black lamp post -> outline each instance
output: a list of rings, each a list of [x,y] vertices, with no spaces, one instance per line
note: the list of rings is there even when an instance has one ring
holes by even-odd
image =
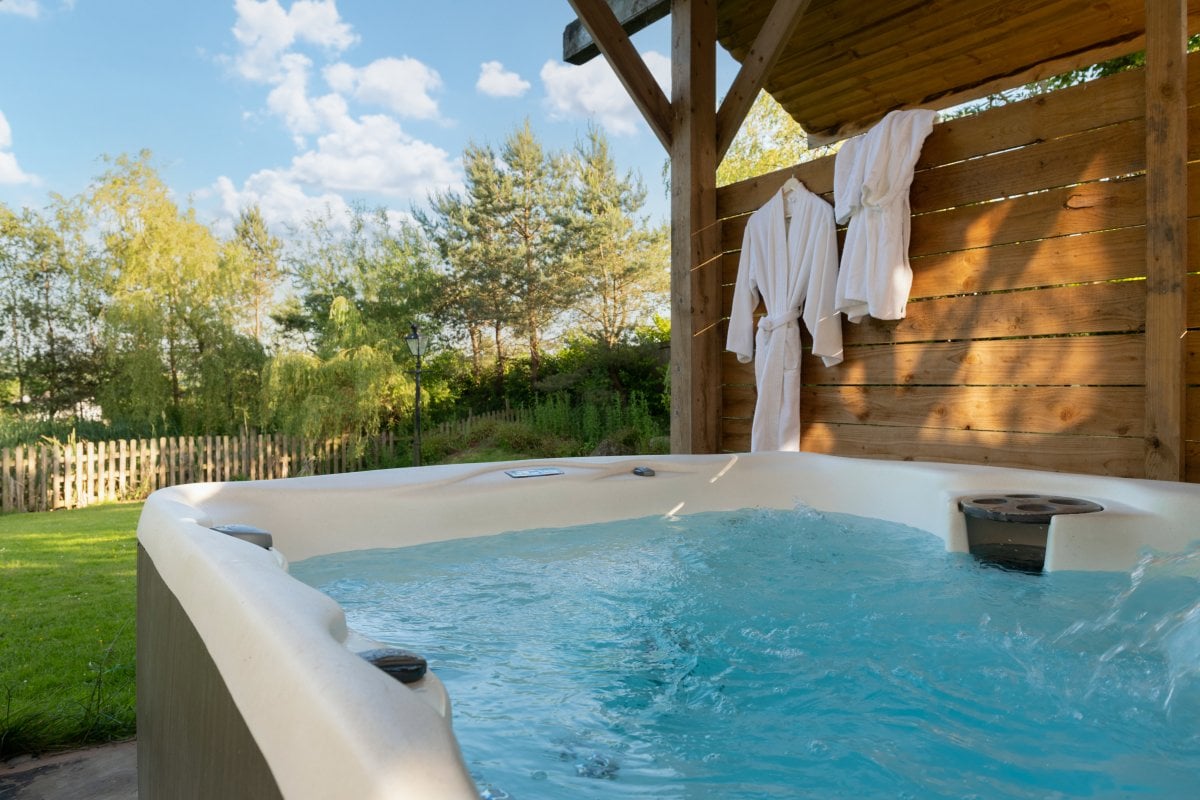
[[[414,466],[421,466],[421,382],[422,358],[428,348],[428,337],[420,333],[417,326],[414,322],[411,326],[411,333],[404,338],[409,349],[416,359],[415,378],[415,387],[416,399],[414,423],[415,430],[414,445]]]

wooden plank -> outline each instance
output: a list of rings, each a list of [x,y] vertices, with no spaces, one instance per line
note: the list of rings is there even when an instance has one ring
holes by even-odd
[[[1142,433],[1142,411],[1146,401],[1144,389],[1129,386],[806,386],[800,399],[800,417],[806,422],[876,425],[886,427],[943,428],[959,431],[1003,431],[1023,433],[1064,433],[1110,437],[1139,437]],[[726,392],[725,419],[753,419],[755,400],[753,387],[733,387],[736,391]]]
[[[999,431],[1107,436],[1141,436],[1143,429],[1144,390],[1139,387],[990,387],[856,386],[826,387],[808,386],[802,391],[801,416],[804,422]],[[755,400],[752,387],[737,387],[739,391],[726,394],[725,417],[751,419]]]
[[[670,12],[670,0],[607,0],[625,33],[631,36],[655,22],[667,16]],[[586,63],[601,54],[590,34],[582,22],[578,18],[567,25],[563,34],[563,62],[579,65]]]
[[[916,299],[960,294],[1051,286],[1069,283],[1101,281],[1145,276],[1145,229],[1139,226],[1096,232],[1075,236],[1066,236],[922,256],[910,260],[914,275],[911,298]],[[733,286],[741,253],[725,253],[722,262],[722,284]],[[1189,239],[1200,257],[1200,218],[1189,223]]]
[[[1056,189],[1020,197],[915,216],[912,220],[910,257],[1036,240],[1145,224],[1145,183],[1142,176]],[[746,216],[724,220],[721,226],[722,248],[728,251],[740,249]]]
[[[825,140],[834,133],[840,136],[863,128],[860,122],[881,119],[885,108],[911,108],[932,100],[936,109],[954,105],[944,99],[945,89],[930,91],[935,86],[963,86],[950,83],[944,76],[976,76],[972,84],[998,75],[980,72],[980,61],[1003,66],[1006,72],[1040,71],[1039,66],[1063,41],[1062,8],[1047,0],[1026,0],[1023,5],[1011,0],[1005,6],[1026,5],[1017,11],[1025,17],[1020,51],[1014,47],[1012,29],[1005,30],[989,24],[979,29],[978,20],[955,9],[960,25],[943,25],[941,30],[925,28],[915,31],[910,40],[885,44],[848,68],[831,74],[824,83],[809,82],[804,94],[811,106],[826,110],[823,119],[832,117],[836,91],[846,96],[846,83],[854,83],[850,108],[838,115],[844,121],[831,132],[823,120],[805,127]],[[771,86],[787,86],[804,71],[804,65],[789,60],[770,81]],[[797,102],[797,91],[780,91],[786,108]],[[1019,87],[1007,75],[996,84]],[[1125,41],[1138,39],[1140,31],[1129,31]],[[1121,53],[1136,52],[1137,46],[1118,47]],[[870,115],[863,112],[874,105]],[[1079,59],[1069,58],[1068,65]],[[1095,61],[1081,61],[1088,66]],[[813,71],[822,67],[811,65]]]
[[[1,448],[0,453],[0,511],[7,512],[14,510],[15,506],[14,499],[14,492],[15,480],[13,476],[13,454],[11,448]]]
[[[884,111],[934,101],[942,107],[1092,63],[1101,58],[1140,50],[1141,26],[1124,6],[1091,3],[1085,11],[1077,0],[992,0],[972,3],[968,11],[961,4],[925,3],[951,18],[934,19],[910,14],[890,25],[830,42],[829,58],[794,47],[767,83],[808,131],[828,136],[856,129],[881,117]]]
[[[914,194],[922,189],[922,172],[980,156],[1047,142],[1087,130],[1145,118],[1143,71],[1133,70],[965,117],[937,124],[924,144],[913,187]],[[718,195],[718,211],[722,218],[754,211],[764,203],[792,172],[811,190],[819,194],[832,194],[835,157],[830,156],[722,187]],[[1195,126],[1197,107],[1200,103],[1200,52],[1188,56],[1189,122]],[[1200,137],[1190,137],[1189,142],[1189,160],[1200,160]],[[1140,142],[1137,149],[1141,153],[1145,149]]]
[[[846,349],[846,361],[837,367],[825,368],[818,359],[806,353],[802,367],[802,378],[806,384],[839,385],[1065,385],[1141,385],[1144,381],[1144,340],[1140,334],[1098,336],[868,345]],[[754,384],[753,364],[740,364],[732,353],[724,353],[723,368],[727,384]],[[1200,356],[1195,370],[1200,383]]]
[[[108,481],[110,473],[107,461],[108,457],[106,443],[102,441],[95,443],[96,449],[96,458],[97,470],[95,476],[94,492],[98,502],[103,503],[110,499],[108,492]]]
[[[1184,359],[1183,338],[1186,333],[1187,216],[1188,206],[1186,54],[1187,26],[1187,0],[1146,0],[1146,103],[1147,199],[1146,402],[1145,477],[1179,481],[1184,476]]]
[[[860,324],[843,324],[843,341],[848,345],[1056,335],[1090,333],[1136,332],[1145,325],[1145,281],[1128,281],[1045,288],[1037,290],[957,296],[910,302],[904,320],[882,321],[867,317]],[[728,316],[731,297],[727,297],[724,306]]]
[[[26,446],[25,463],[25,474],[23,478],[25,486],[24,492],[26,497],[25,506],[27,510],[36,512],[47,510],[43,505],[44,501],[39,492],[39,486],[38,469],[41,446],[31,444]]]
[[[568,0],[650,127],[665,148],[670,152],[672,137],[672,106],[614,14],[612,9],[605,0]]]
[[[741,60],[742,64],[718,110],[716,124],[716,158],[719,163],[723,158],[763,85],[766,76],[774,67],[812,0],[776,0],[748,52]]]
[[[81,473],[82,478],[80,496],[82,506],[87,506],[92,504],[95,492],[93,468],[95,457],[94,442],[89,441],[79,443],[83,466]]]
[[[1096,128],[1142,118],[1144,114],[1144,84],[1142,72],[1134,70],[1121,73],[1045,95],[1041,95],[936,125],[924,144],[917,168],[921,170],[974,158],[983,155],[1049,141],[1090,128]]]
[[[722,219],[750,213],[759,208],[776,193],[788,177],[794,177],[805,185],[810,191],[824,196],[832,202],[834,181],[835,156],[827,156],[720,187],[717,191],[717,214]]]
[[[979,49],[987,37],[980,35],[985,31],[993,36],[1009,31],[1018,22],[1029,25],[1046,24],[1053,30],[1052,22],[1061,15],[1060,0],[1008,0],[1004,4],[976,3],[966,14],[959,3],[927,3],[912,5],[872,24],[865,21],[866,14],[858,10],[863,23],[834,42],[826,39],[804,54],[805,60],[815,72],[806,72],[797,59],[789,59],[772,79],[772,85],[805,85],[804,95],[824,107],[835,93],[847,91],[843,81],[876,98],[880,90],[864,84],[868,81],[889,85],[902,77]]]
[[[1079,184],[1112,177],[1121,177],[1142,172],[1145,167],[1145,122],[1139,119],[994,154],[929,169],[915,174],[910,193],[910,202],[913,213],[918,214],[1019,195],[1030,192]]]
[[[952,430],[815,423],[803,427],[801,448],[806,451],[861,457],[988,465],[1127,477],[1141,477],[1144,469],[1143,446],[1141,437],[1104,437]]]
[[[1185,398],[1186,402],[1185,413],[1186,426],[1185,431],[1185,440],[1191,442],[1200,442],[1200,386],[1190,386],[1186,388]]]
[[[910,256],[915,256],[1041,239],[1142,224],[1145,219],[1145,183],[1141,177],[1055,189],[1011,199],[916,216],[912,220]]]
[[[914,276],[911,299],[966,293],[997,291],[1061,285],[1067,283],[1103,281],[1144,276],[1145,231],[1141,226],[1074,235],[924,256],[911,260]]]
[[[1145,113],[1144,70],[1130,70],[1110,76],[939,124],[926,140],[917,166],[918,170],[1045,141],[1078,132],[1084,128],[1099,128],[1134,119],[1143,119]],[[1200,103],[1200,52],[1187,57],[1188,102],[1193,108]],[[1190,148],[1200,148],[1200,142],[1189,142]]]
[[[854,387],[812,387],[804,392],[802,419],[817,422],[936,428],[1109,436],[1141,436],[1144,389],[1137,387]]]
[[[721,302],[719,241],[716,213],[716,72],[714,0],[672,0],[672,107],[675,111],[671,153],[671,382],[671,450],[676,453],[713,453],[719,444],[720,375],[719,371]]]
[[[49,450],[43,442],[37,446],[37,504],[38,510],[47,511],[53,508],[49,487],[51,483],[49,471]]]
[[[65,507],[64,498],[64,488],[65,480],[62,447],[56,444],[46,445],[51,454],[50,464],[51,476],[51,509],[57,509]]]
[[[1186,467],[1185,480],[1189,482],[1200,483],[1200,442],[1185,442],[1186,460]]]
[[[159,437],[150,439],[151,448],[150,455],[154,478],[153,489],[156,490],[167,486],[166,477],[166,465],[165,461],[166,455],[166,437]]]
[[[132,471],[131,454],[128,440],[122,438],[118,443],[118,458],[119,467],[117,475],[117,488],[118,498],[122,500],[128,499],[127,488],[127,481]]]
[[[69,445],[58,445],[62,454],[63,474],[63,507],[68,509],[75,508],[77,503],[75,493],[76,478],[75,480],[76,461],[73,448]]]
[[[18,444],[14,449],[14,471],[13,475],[14,487],[15,511],[27,511],[26,502],[25,477],[25,448],[24,444]]]

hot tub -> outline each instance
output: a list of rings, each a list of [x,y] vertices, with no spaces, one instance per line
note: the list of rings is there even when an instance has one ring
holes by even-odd
[[[967,551],[967,524],[958,504],[964,495],[1036,492],[1086,500],[1104,508],[1096,513],[1054,516],[1047,525],[1046,570],[1130,570],[1143,550],[1183,551],[1198,534],[1200,486],[992,468],[874,461],[792,453],[580,459],[443,466],[275,481],[188,485],[158,491],[147,502],[139,525],[138,626],[139,791],[142,797],[478,798],[452,732],[450,702],[434,668],[416,683],[401,684],[358,655],[378,645],[347,629],[343,612],[332,600],[287,575],[286,562],[342,551],[395,547],[516,530],[749,507],[792,508],[798,504],[887,520],[929,531],[953,551]],[[273,550],[211,530],[229,525],[253,526],[273,535]]]

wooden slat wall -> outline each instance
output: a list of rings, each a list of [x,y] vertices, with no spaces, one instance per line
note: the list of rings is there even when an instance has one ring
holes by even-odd
[[[913,289],[905,320],[843,323],[846,360],[834,369],[807,355],[803,364],[802,449],[820,453],[987,464],[1136,477],[1145,475],[1145,122],[1143,73],[1135,71],[936,126],[924,147],[911,192]],[[725,313],[728,317],[745,221],[792,174],[832,202],[833,156],[724,188],[717,193],[722,229]],[[722,450],[747,450],[754,399],[753,370],[726,353],[723,360]],[[1200,345],[1188,341],[1188,480],[1200,480]],[[1200,158],[1200,136],[1192,134],[1189,146],[1189,265],[1200,261]],[[1200,327],[1200,277],[1192,274],[1189,328]],[[1189,98],[1200,98],[1200,58],[1189,58]],[[1190,108],[1189,130],[1200,132],[1200,107]]]

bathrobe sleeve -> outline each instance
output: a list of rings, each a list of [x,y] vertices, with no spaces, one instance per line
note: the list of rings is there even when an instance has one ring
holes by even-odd
[[[821,357],[825,367],[831,367],[843,362],[843,343],[841,318],[835,307],[835,301],[838,272],[838,259],[834,211],[825,201],[813,195],[810,213],[814,215],[812,262],[803,309],[803,320],[813,339],[813,354]]]
[[[748,363],[753,360],[755,339],[754,310],[758,307],[761,297],[757,279],[758,271],[763,267],[765,255],[763,249],[766,244],[764,237],[759,235],[753,214],[744,233],[727,336],[726,349],[733,352],[741,363]]]

